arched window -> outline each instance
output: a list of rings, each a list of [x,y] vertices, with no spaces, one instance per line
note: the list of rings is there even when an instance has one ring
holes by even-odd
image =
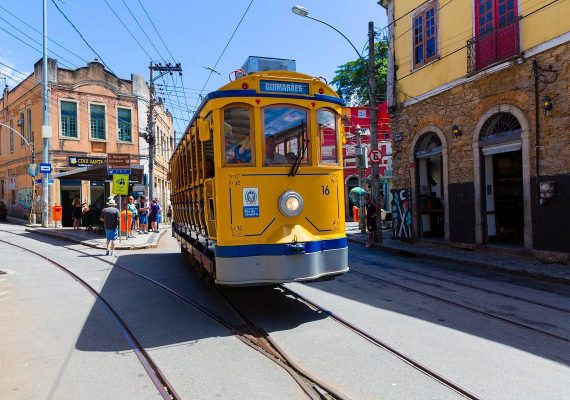
[[[482,141],[490,141],[496,139],[507,137],[511,137],[515,138],[520,136],[522,129],[518,119],[513,114],[506,112],[498,112],[487,119],[481,129],[479,140]]]
[[[427,132],[422,135],[419,139],[416,145],[414,154],[416,158],[424,158],[439,154],[442,152],[442,144],[441,140],[438,135],[434,132]]]

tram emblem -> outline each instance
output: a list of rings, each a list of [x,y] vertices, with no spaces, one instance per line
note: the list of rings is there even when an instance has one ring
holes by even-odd
[[[259,217],[259,200],[258,187],[254,188],[243,188],[243,214],[244,218]]]

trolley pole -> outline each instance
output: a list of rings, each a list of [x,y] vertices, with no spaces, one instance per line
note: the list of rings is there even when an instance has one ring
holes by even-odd
[[[43,162],[47,164],[49,163],[49,147],[51,135],[50,115],[49,92],[48,88],[49,80],[47,46],[47,0],[43,0],[43,85],[42,89],[43,105],[42,130],[43,146]],[[43,202],[42,223],[42,227],[48,227],[49,211],[49,174],[44,174],[42,178],[42,198]]]
[[[172,75],[175,72],[182,73],[182,68],[180,63],[173,65],[169,63],[165,65],[160,64],[156,65],[151,61],[149,69],[150,69],[149,92],[150,97],[149,102],[149,109],[147,117],[147,131],[146,140],[149,146],[149,202],[154,198],[154,178],[155,156],[155,150],[156,152],[155,143],[156,143],[155,130],[154,109],[156,102],[155,96],[156,94],[154,83],[154,81],[168,73]],[[154,77],[153,74],[154,71],[160,72],[158,76]]]

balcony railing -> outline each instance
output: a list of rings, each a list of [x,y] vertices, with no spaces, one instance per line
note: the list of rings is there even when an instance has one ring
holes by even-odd
[[[467,41],[467,70],[468,74],[472,74],[500,61],[505,60],[520,53],[520,39],[519,28],[520,16],[516,19],[504,26],[488,32],[480,36],[472,38]]]

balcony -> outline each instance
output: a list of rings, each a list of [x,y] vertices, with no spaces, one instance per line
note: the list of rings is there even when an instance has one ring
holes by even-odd
[[[510,58],[520,54],[520,35],[519,31],[520,17],[518,17],[506,25],[487,32],[481,36],[472,38],[467,41],[467,70],[468,74],[472,74],[499,62]]]

